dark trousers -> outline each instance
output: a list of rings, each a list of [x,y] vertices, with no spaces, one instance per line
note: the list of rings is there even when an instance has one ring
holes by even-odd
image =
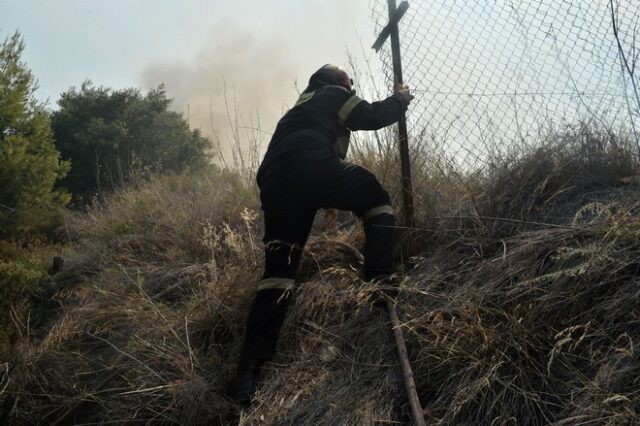
[[[322,156],[312,153],[297,152],[289,154],[273,163],[259,175],[260,194],[265,223],[265,267],[263,279],[293,279],[298,269],[300,258],[310,232],[316,211],[322,208],[333,208],[351,211],[361,217],[365,216],[364,227],[366,240],[364,253],[365,261],[364,268],[367,279],[392,272],[392,255],[395,219],[384,207],[381,214],[379,207],[391,205],[389,196],[372,173],[362,167],[341,160],[336,156]],[[248,317],[245,340],[241,355],[241,364],[249,360],[269,360],[273,357],[280,329],[286,316],[290,296],[283,288],[267,288],[261,290],[259,286]]]

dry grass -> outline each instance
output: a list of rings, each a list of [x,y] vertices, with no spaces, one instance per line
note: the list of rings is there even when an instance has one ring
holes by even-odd
[[[22,321],[20,341],[0,366],[1,419],[12,424],[93,424],[97,423],[190,424],[281,424],[316,425],[407,424],[410,420],[387,314],[369,305],[373,289],[358,278],[360,234],[357,223],[310,241],[299,277],[303,280],[284,328],[277,358],[267,367],[254,406],[243,413],[225,397],[242,337],[244,316],[261,270],[260,222],[253,190],[246,190],[232,176],[219,174],[206,177],[169,177],[114,195],[103,205],[73,219],[71,230],[79,256],[68,269],[56,275],[29,318]],[[640,254],[640,209],[637,164],[620,142],[607,136],[588,140],[583,130],[568,131],[529,154],[503,160],[487,173],[463,177],[449,166],[418,170],[419,229],[412,230],[417,250],[412,269],[404,274],[397,306],[402,319],[419,391],[429,424],[474,425],[517,424],[638,424],[640,420],[640,365],[634,348],[640,337],[638,321]]]
[[[257,221],[252,211],[254,194],[243,189],[232,176],[212,175],[166,177],[155,183],[147,183],[112,196],[103,207],[96,207],[70,221],[70,232],[78,247],[79,257],[44,290],[29,322],[24,322],[23,338],[10,355],[11,373],[3,404],[3,420],[17,424],[75,424],[110,421],[117,423],[126,422],[180,424],[225,424],[236,415],[224,392],[237,347],[245,304],[252,286],[258,276],[261,252],[255,241]]]
[[[590,205],[577,214],[578,224],[564,228],[528,231],[504,240],[503,250],[486,257],[470,258],[449,253],[421,260],[403,284],[398,303],[403,319],[419,391],[429,424],[637,424],[640,419],[640,398],[637,393],[640,370],[634,344],[640,337],[638,318],[640,254],[640,223],[636,206],[611,214],[605,206]],[[341,270],[304,286],[293,314],[289,317],[280,355],[267,375],[256,405],[244,416],[242,424],[405,424],[408,410],[386,314],[368,307],[367,289],[352,272]],[[579,223],[586,208],[603,213],[595,221]]]

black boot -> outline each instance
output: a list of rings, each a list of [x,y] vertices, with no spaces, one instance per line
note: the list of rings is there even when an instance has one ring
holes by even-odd
[[[257,360],[249,360],[242,363],[239,367],[233,386],[233,399],[239,404],[245,406],[249,405],[256,391],[257,378],[259,373],[262,362]]]
[[[378,288],[372,296],[372,302],[375,307],[386,308],[387,302],[389,301],[393,302],[397,296],[398,293],[399,279],[395,274],[392,275],[382,274],[369,279],[370,282],[374,283]]]

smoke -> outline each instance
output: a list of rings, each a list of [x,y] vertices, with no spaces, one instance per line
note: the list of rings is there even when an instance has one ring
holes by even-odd
[[[174,98],[173,109],[183,113],[193,128],[198,128],[220,145],[220,152],[230,160],[239,147],[261,157],[265,150],[277,121],[285,111],[293,105],[300,91],[304,89],[309,75],[324,63],[346,63],[347,44],[356,46],[353,16],[368,13],[367,5],[349,6],[342,0],[313,0],[282,4],[280,9],[266,2],[263,6],[237,0],[233,10],[234,14],[227,18],[220,16],[209,39],[192,41],[202,46],[196,55],[165,62],[149,64],[142,73],[142,87],[151,88],[163,83],[170,97]],[[176,52],[174,57],[180,57],[181,52]]]
[[[239,143],[245,148],[252,144],[263,150],[278,119],[297,96],[295,85],[297,69],[275,39],[260,39],[230,25],[216,30],[216,35],[205,41],[204,46],[198,55],[190,61],[150,65],[144,70],[142,78],[144,87],[153,87],[164,84],[170,97],[174,98],[173,109],[183,113],[192,128],[198,128],[219,144],[223,155],[230,156]]]

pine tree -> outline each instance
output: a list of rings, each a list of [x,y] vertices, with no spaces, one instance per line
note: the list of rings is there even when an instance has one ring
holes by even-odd
[[[55,217],[59,207],[68,201],[68,196],[54,189],[55,182],[66,174],[69,166],[61,160],[54,143],[50,117],[42,104],[37,101],[34,95],[37,88],[37,84],[30,70],[21,59],[25,44],[17,31],[11,36],[7,37],[0,46],[0,238],[6,238],[34,231],[40,231],[51,224]]]

